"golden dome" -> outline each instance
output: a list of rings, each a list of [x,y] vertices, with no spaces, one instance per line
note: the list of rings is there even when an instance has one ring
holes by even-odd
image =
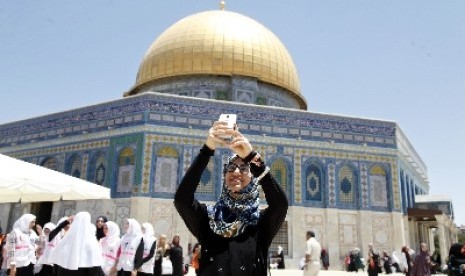
[[[198,13],[181,19],[163,32],[152,44],[144,56],[138,72],[135,86],[129,91],[129,95],[138,93],[144,86],[158,80],[170,77],[192,75],[225,75],[230,76],[234,75],[254,77],[263,82],[270,83],[290,91],[291,96],[296,99],[302,109],[306,109],[306,102],[300,92],[300,85],[297,71],[290,55],[279,39],[268,29],[253,19],[237,13],[221,10]]]

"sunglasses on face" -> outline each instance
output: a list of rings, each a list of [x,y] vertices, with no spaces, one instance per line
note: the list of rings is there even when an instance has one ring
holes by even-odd
[[[238,164],[232,163],[227,165],[226,166],[226,171],[229,172],[235,172],[238,167],[241,174],[242,172],[243,174],[251,172],[250,171],[250,166],[245,164]]]

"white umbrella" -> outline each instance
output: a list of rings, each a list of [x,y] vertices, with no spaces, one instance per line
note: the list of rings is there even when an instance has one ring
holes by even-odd
[[[0,154],[0,203],[17,202],[34,202],[47,201],[70,200],[101,199],[110,199],[110,189],[105,187],[100,186],[87,181],[52,170],[30,163]]]

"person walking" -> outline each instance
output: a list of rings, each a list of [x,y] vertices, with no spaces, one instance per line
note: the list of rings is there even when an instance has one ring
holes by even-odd
[[[392,268],[392,259],[389,255],[387,251],[388,250],[384,250],[381,258],[383,262],[383,267],[386,274],[391,274],[393,273]]]
[[[321,247],[320,243],[316,240],[314,231],[307,231],[306,236],[307,241],[306,244],[306,249],[305,266],[303,275],[306,276],[314,276],[318,275],[319,272],[321,267],[320,263],[321,253]]]
[[[426,243],[421,243],[420,246],[420,251],[415,257],[413,262],[412,271],[410,275],[413,276],[430,276],[431,274],[431,262],[430,255],[428,251],[428,248]]]
[[[404,263],[403,268],[404,266],[403,272],[405,275],[410,276],[410,275],[412,268],[412,257],[411,257],[409,248],[407,246],[403,246],[401,250],[402,254],[404,257]]]
[[[376,276],[381,272],[380,261],[380,257],[379,252],[375,250],[372,243],[371,242],[368,246],[368,256],[367,260],[368,266],[367,270],[369,276]]]
[[[229,128],[225,122],[216,121],[208,132],[206,142],[184,176],[176,192],[174,199],[175,207],[191,233],[195,236],[202,245],[199,272],[201,276],[231,275],[238,276],[246,275],[255,276],[265,276],[268,269],[269,248],[274,237],[280,228],[285,218],[288,207],[288,201],[284,192],[281,187],[273,177],[258,152],[254,151],[250,142],[237,128]],[[223,180],[221,195],[215,205],[209,205],[201,204],[194,196],[202,175],[215,151],[217,144],[225,146],[235,153],[222,168]],[[269,207],[260,211],[258,185],[261,185]],[[232,136],[231,140],[223,140],[223,136]]]
[[[39,238],[33,229],[36,221],[36,216],[32,214],[24,214],[13,224],[13,229],[8,236],[8,243],[7,247],[8,251],[8,263],[10,271],[10,276],[30,276],[34,275],[34,266],[36,263],[36,249]]]

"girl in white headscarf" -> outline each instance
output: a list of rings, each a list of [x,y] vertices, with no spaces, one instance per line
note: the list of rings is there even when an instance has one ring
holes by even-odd
[[[120,249],[121,253],[119,257],[117,268],[118,272],[118,276],[126,276],[135,275],[142,264],[142,260],[144,248],[143,237],[140,224],[134,219],[127,219],[124,224],[124,228],[127,233],[121,238],[121,242]]]
[[[121,240],[120,235],[120,231],[119,227],[115,222],[111,221],[107,221],[103,226],[103,231],[104,237],[100,241],[102,248],[102,253],[103,263],[102,268],[105,275],[116,275],[116,267],[118,259],[118,251],[120,247],[120,242]]]
[[[57,244],[57,239],[53,239],[52,241],[49,241],[49,236],[50,232],[54,230],[56,228],[55,224],[49,222],[44,225],[43,230],[43,237],[41,237],[41,240],[43,240],[43,253],[38,260],[37,263],[40,266],[42,266],[39,273],[35,273],[39,276],[52,276],[54,275],[53,264],[49,259],[51,252],[56,248]]]
[[[32,276],[33,274],[34,265],[36,262],[36,252],[37,246],[35,245],[39,242],[39,238],[36,233],[32,230],[35,224],[36,217],[31,214],[24,214],[14,223],[12,232],[8,236],[8,256],[10,275],[21,276]]]
[[[69,229],[74,216],[70,216],[68,217],[66,216],[61,218],[58,222],[56,227],[51,231],[50,232],[48,236],[48,240],[49,242],[54,240],[58,243],[65,235]]]
[[[95,237],[95,227],[91,222],[91,215],[87,212],[80,212],[74,216],[72,225],[67,233],[59,243],[55,250],[51,254],[50,258],[57,266],[57,276],[72,276],[103,275],[103,272],[101,268],[103,262],[102,259],[101,247]]]
[[[156,239],[154,235],[154,230],[152,224],[148,222],[142,224],[142,229],[144,245],[143,259],[142,262],[143,263],[138,273],[138,274],[143,275],[153,275],[154,270],[155,256],[154,254],[156,246]]]

